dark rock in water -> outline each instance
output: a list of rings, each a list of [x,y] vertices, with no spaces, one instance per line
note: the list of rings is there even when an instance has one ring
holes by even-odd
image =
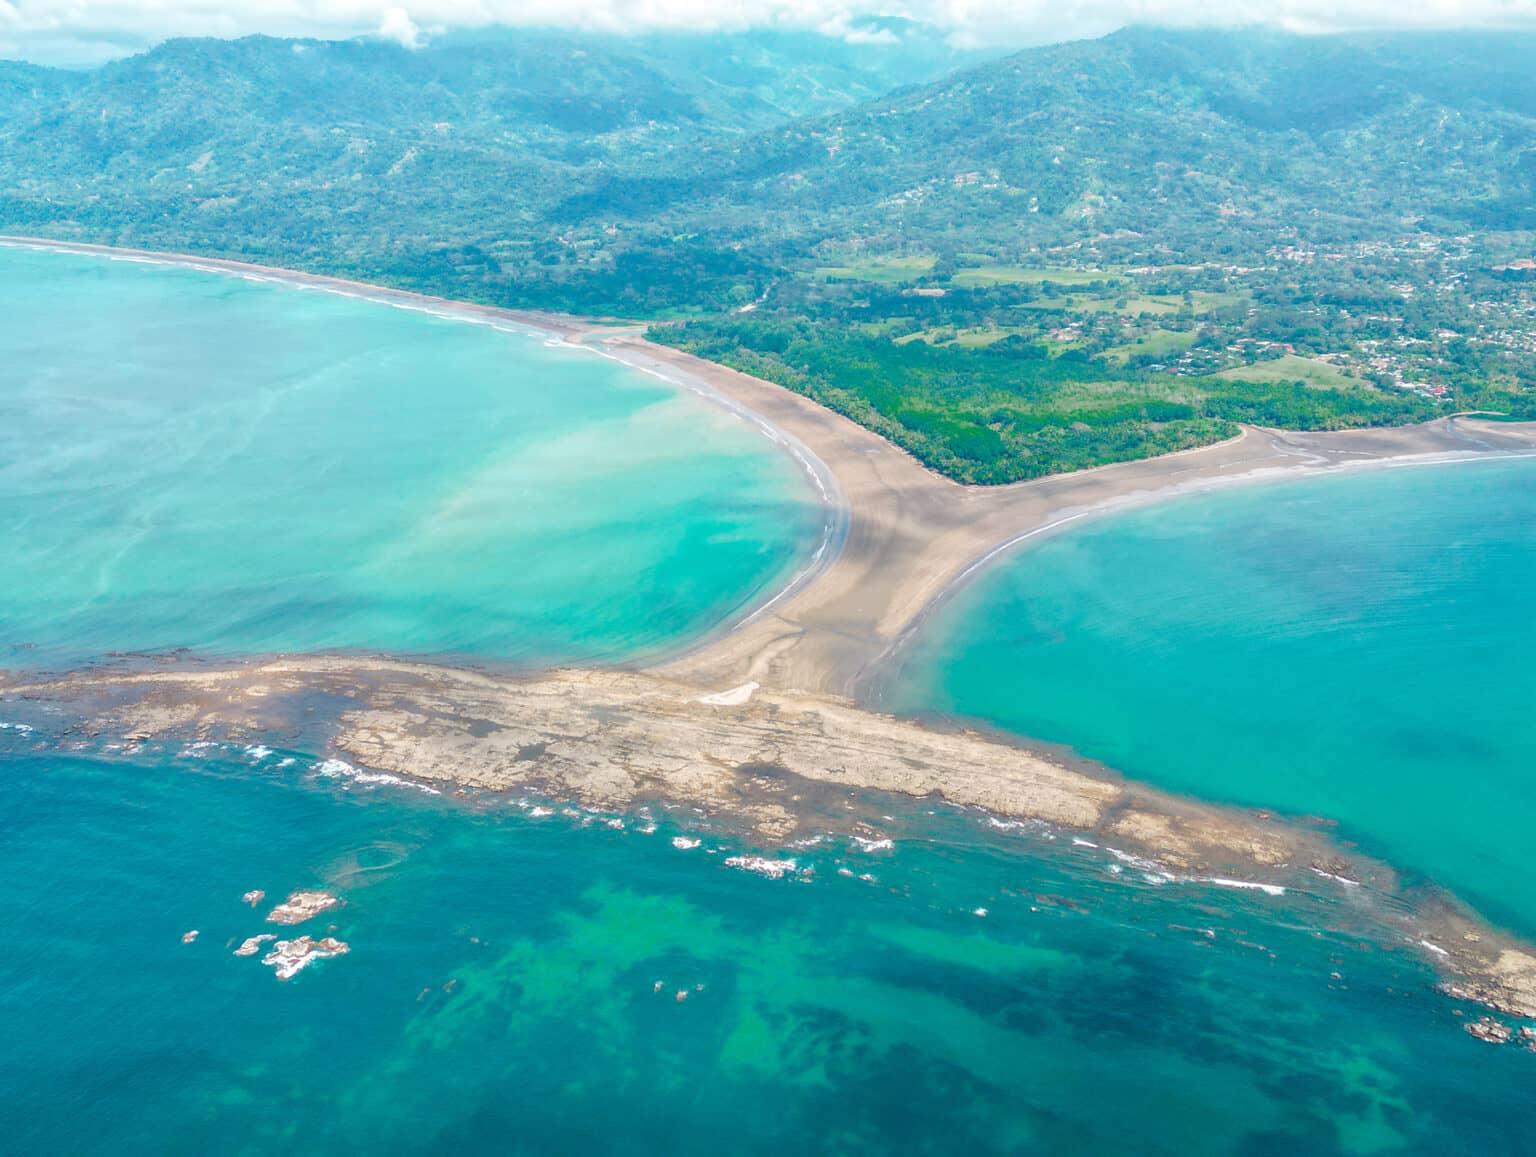
[[[291,893],[286,901],[274,908],[267,918],[268,922],[290,925],[304,922],[338,904],[339,900],[334,896],[321,890],[305,890]]]
[[[1485,1016],[1476,1021],[1464,1024],[1464,1030],[1478,1039],[1489,1043],[1500,1044],[1508,1042],[1512,1036],[1512,1031],[1506,1024],[1491,1017]]]
[[[316,960],[346,954],[351,949],[347,943],[331,937],[316,939],[306,935],[292,940],[279,940],[263,959],[263,963],[273,967],[279,980],[287,980]]]

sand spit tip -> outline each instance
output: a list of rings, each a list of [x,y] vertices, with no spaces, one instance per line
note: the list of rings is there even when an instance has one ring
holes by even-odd
[[[749,681],[734,688],[702,697],[698,699],[699,703],[709,706],[740,706],[749,702],[753,695],[761,685],[755,681]]]

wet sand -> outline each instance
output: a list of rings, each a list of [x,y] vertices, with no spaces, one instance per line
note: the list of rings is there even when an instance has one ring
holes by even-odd
[[[752,681],[771,689],[855,696],[934,605],[1007,549],[1093,515],[1217,487],[1313,473],[1446,462],[1497,455],[1536,454],[1536,423],[1508,423],[1451,417],[1415,426],[1300,434],[1246,426],[1233,440],[1158,457],[999,487],[966,486],[936,474],[880,436],[784,388],[644,339],[643,327],[446,300],[365,283],[225,260],[0,235],[0,243],[177,264],[319,288],[414,309],[517,326],[577,343],[723,405],[760,429],[805,470],[813,498],[829,512],[809,564],[740,622],[725,624],[692,648],[655,666],[656,674],[722,691]]]

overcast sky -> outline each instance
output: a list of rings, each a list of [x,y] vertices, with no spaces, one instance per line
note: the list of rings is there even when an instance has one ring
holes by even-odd
[[[137,50],[178,35],[236,36],[251,33],[340,37],[373,33],[416,45],[440,29],[500,23],[556,25],[617,30],[738,27],[774,24],[839,32],[858,14],[879,13],[907,16],[932,25],[963,42],[1023,45],[1101,34],[1127,24],[1225,25],[1263,23],[1301,31],[1415,27],[1536,27],[1536,0],[897,0],[872,4],[851,0],[406,0],[111,0],[0,0],[0,57],[18,57],[50,63],[86,63]]]

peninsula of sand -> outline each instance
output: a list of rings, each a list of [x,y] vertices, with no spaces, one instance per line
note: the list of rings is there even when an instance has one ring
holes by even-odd
[[[0,674],[0,697],[11,709],[32,707],[82,742],[259,741],[285,735],[316,739],[315,703],[328,705],[318,740],[331,756],[361,768],[467,791],[522,791],[607,809],[679,803],[736,821],[766,848],[833,827],[868,824],[859,793],[886,792],[1040,822],[1186,878],[1294,893],[1299,880],[1377,897],[1371,918],[1385,935],[1421,951],[1445,974],[1449,991],[1520,1016],[1536,1016],[1536,956],[1439,892],[1405,892],[1391,868],[1341,845],[1320,827],[1176,797],[999,737],[918,725],[859,705],[874,675],[938,602],[1009,548],[1099,513],[1201,490],[1307,473],[1410,466],[1500,455],[1536,455],[1536,426],[1453,417],[1414,427],[1304,435],[1249,427],[1227,443],[1003,487],[967,487],[934,474],[875,434],[791,391],[647,341],[641,328],[451,302],[348,281],[233,262],[4,237],[0,241],[157,261],[294,282],[402,306],[549,332],[702,395],[753,422],[801,464],[827,513],[809,565],[741,621],[722,625],[691,649],[645,670],[567,670],[530,675],[357,656],[276,657],[225,665],[164,658],[108,664],[58,676]]]

